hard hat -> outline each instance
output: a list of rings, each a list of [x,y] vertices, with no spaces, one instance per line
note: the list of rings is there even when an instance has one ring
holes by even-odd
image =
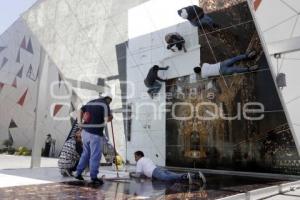
[[[113,99],[113,97],[111,93],[110,92],[106,92],[100,95],[104,98],[108,98]]]
[[[188,18],[188,14],[186,9],[182,9],[182,11],[180,15],[183,19],[187,19]]]

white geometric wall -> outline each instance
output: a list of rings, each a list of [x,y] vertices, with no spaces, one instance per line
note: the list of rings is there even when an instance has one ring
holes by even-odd
[[[162,1],[154,0],[150,1],[144,0],[126,0],[121,3],[117,0],[88,0],[84,1],[74,0],[48,0],[39,2],[23,15],[24,19],[41,44],[57,65],[64,76],[71,79],[82,80],[95,84],[97,83],[97,78],[105,78],[119,75],[118,66],[118,62],[126,58],[127,66],[133,60],[137,59],[140,63],[139,56],[143,56],[144,59],[151,59],[150,63],[144,63],[143,74],[134,74],[142,77],[134,77],[134,81],[139,81],[145,77],[148,70],[153,63],[165,65],[169,64],[173,66],[167,75],[170,78],[176,76],[180,76],[192,73],[192,67],[200,62],[199,60],[189,59],[179,59],[180,55],[176,58],[182,62],[190,60],[190,70],[182,69],[182,63],[178,63],[177,66],[169,62],[174,62],[173,58],[174,54],[164,51],[164,46],[163,39],[165,32],[174,31],[178,31],[188,38],[187,43],[190,52],[184,55],[190,58],[194,54],[199,54],[198,44],[197,33],[197,29],[187,23],[179,24],[184,21],[177,15],[177,10],[185,6],[192,4],[197,4],[198,0],[171,0],[166,0]],[[125,129],[123,121],[122,113],[115,113],[114,126],[116,137],[116,144],[119,153],[124,156],[126,151],[125,136]],[[149,43],[141,42],[140,45],[146,45],[146,48],[158,49],[154,51],[149,51],[147,56],[140,55],[139,49],[143,47],[135,46],[133,38],[147,34],[146,38],[152,41]],[[156,151],[146,150],[150,157],[155,159],[159,164],[164,165],[165,159],[165,146],[164,139],[158,138],[160,150],[162,156],[158,159],[154,156]],[[85,102],[93,98],[96,98],[98,94],[94,92],[75,89],[80,98]],[[116,50],[116,46],[130,40],[129,46],[126,46],[126,53],[131,52],[124,58],[117,58]],[[120,93],[120,81],[117,79],[106,83],[115,89],[116,93]],[[145,135],[141,137],[136,136],[135,143],[128,144],[130,145],[141,145],[143,141],[147,141],[148,136]],[[114,98],[111,107],[114,109],[122,108],[121,99]],[[164,137],[165,126],[160,122],[156,128],[159,136]],[[134,146],[127,155],[127,159],[133,161],[132,151],[136,150]],[[132,81],[130,74],[135,73],[134,71],[130,71],[127,78]],[[168,28],[168,30],[155,32],[155,31]],[[137,47],[138,53],[133,49]],[[127,67],[128,71],[132,67]],[[164,54],[160,54],[163,50]]]
[[[164,82],[158,97],[151,99],[147,93],[148,88],[144,87],[144,80],[150,68],[156,64],[162,67],[170,66],[169,71],[160,71],[159,74],[163,79],[169,79],[193,74],[193,68],[199,64],[200,60],[200,51],[198,37],[198,29],[182,19],[178,16],[177,11],[183,7],[191,5],[191,0],[166,0],[162,1],[152,0],[128,10],[129,19],[128,23],[129,31],[129,36],[127,52],[127,71],[128,91],[133,91],[128,94],[128,101],[132,106],[133,117],[131,124],[131,140],[128,144],[127,158],[130,162],[134,163],[133,153],[138,150],[141,150],[157,164],[161,166],[165,166],[166,156],[166,125],[165,102],[166,96]],[[182,52],[173,52],[166,49],[164,35],[173,32],[177,32],[185,38],[186,42],[187,53]],[[198,4],[198,1],[194,1],[193,4]]]
[[[148,0],[124,0],[121,2],[118,0],[87,0],[83,1],[77,0],[45,0],[37,3],[22,16],[30,29],[62,72],[63,76],[70,79],[86,81],[92,84],[97,84],[97,79],[110,77],[119,75],[118,64],[118,60],[116,52],[116,46],[123,43],[128,40],[128,9]],[[116,136],[116,145],[120,154],[125,156],[125,138],[123,118],[122,113],[114,113],[114,128]],[[98,92],[74,88],[83,103],[98,97]],[[105,82],[118,94],[120,93],[120,81],[118,79]],[[114,98],[111,107],[113,109],[118,109],[122,108],[122,102],[120,98]],[[109,133],[111,133],[110,125],[109,127]]]
[[[58,117],[68,117],[71,109],[70,104],[71,95],[62,78],[62,76],[56,66],[39,43],[35,36],[31,32],[22,18],[20,18],[0,36],[0,60],[1,64],[0,73],[0,114],[0,141],[2,146],[3,140],[8,139],[8,131],[10,131],[14,141],[14,147],[24,146],[31,149],[33,144],[35,111],[36,109],[36,98],[38,86],[38,70],[42,68],[47,68],[47,87],[45,107],[42,111],[43,117],[39,126],[43,127],[42,132],[38,133],[44,140],[49,132],[56,141],[56,149],[55,156],[57,156],[67,136],[71,126],[69,119],[65,120],[54,120],[53,116]],[[68,96],[64,101],[65,105],[61,106],[57,104],[57,100],[51,94],[50,90],[52,83],[57,83],[51,88],[54,94]],[[41,82],[46,81],[41,79]]]

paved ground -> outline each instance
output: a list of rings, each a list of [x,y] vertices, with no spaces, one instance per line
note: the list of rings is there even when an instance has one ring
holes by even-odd
[[[35,185],[27,185],[10,187],[0,188],[0,199],[27,199],[100,199],[165,199],[215,199],[249,191],[250,190],[282,183],[282,182],[275,180],[265,180],[261,179],[240,177],[213,175],[207,176],[207,186],[195,185],[191,186],[187,184],[179,183],[170,184],[157,181],[152,181],[148,179],[142,180],[131,179],[116,181],[112,181],[106,180],[104,185],[99,187],[91,185],[88,181],[84,182],[76,181],[69,179],[71,178],[65,179],[65,182],[54,182],[53,176],[54,170],[50,168],[42,168],[48,171],[50,181],[47,183],[32,183]],[[35,178],[42,177],[36,175]],[[26,172],[26,178],[29,176]],[[64,180],[60,177],[60,181]],[[37,172],[42,172],[41,170]]]
[[[207,182],[206,186],[195,185],[191,185],[179,183],[170,184],[156,181],[131,179],[121,180],[106,180],[104,185],[97,187],[90,184],[89,181],[83,182],[75,181],[73,177],[65,178],[60,175],[57,168],[56,159],[43,159],[43,164],[51,167],[46,167],[31,169],[26,168],[29,157],[23,158],[19,156],[0,156],[0,200],[13,199],[23,200],[32,199],[124,199],[210,199],[231,198],[230,195],[239,195],[241,199],[247,199],[250,194],[252,200],[262,196],[266,197],[272,195],[274,195],[267,199],[273,200],[286,199],[288,200],[300,198],[300,190],[296,186],[288,186],[289,191],[291,187],[295,188],[295,191],[291,191],[278,195],[278,189],[280,184],[284,184],[288,182],[280,180],[260,178],[210,174],[206,174]],[[101,167],[101,175],[105,175],[107,178],[116,177],[116,172],[110,167]],[[128,172],[122,171],[119,175],[124,178],[128,177]],[[20,169],[6,169],[11,164],[10,167],[17,165]],[[266,187],[271,188],[276,188],[271,191],[269,190],[259,190]],[[15,161],[12,163],[8,163],[3,164],[3,161]],[[86,180],[89,180],[89,176],[85,175]]]
[[[31,157],[29,156],[20,156],[8,155],[0,154],[0,170],[3,169],[15,169],[24,168],[28,168],[30,167]],[[41,167],[57,167],[57,159],[55,158],[42,158],[41,161]]]

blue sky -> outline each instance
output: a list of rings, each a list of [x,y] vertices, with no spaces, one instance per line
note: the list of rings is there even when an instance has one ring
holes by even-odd
[[[37,0],[0,0],[0,34],[1,34],[15,21],[19,18],[20,14],[21,14],[33,5]]]

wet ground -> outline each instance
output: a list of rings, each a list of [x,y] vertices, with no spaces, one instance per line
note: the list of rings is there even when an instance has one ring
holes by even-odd
[[[219,175],[206,175],[207,183],[205,187],[177,183],[171,184],[162,182],[152,181],[148,179],[142,180],[122,180],[116,181],[106,180],[103,186],[94,186],[87,182],[82,182],[76,181],[57,183],[13,187],[3,188],[0,189],[0,200],[13,199],[23,200],[50,199],[86,199],[90,200],[95,199],[172,199],[215,199],[249,191],[250,190],[261,188],[284,183],[284,181],[268,179]]]

